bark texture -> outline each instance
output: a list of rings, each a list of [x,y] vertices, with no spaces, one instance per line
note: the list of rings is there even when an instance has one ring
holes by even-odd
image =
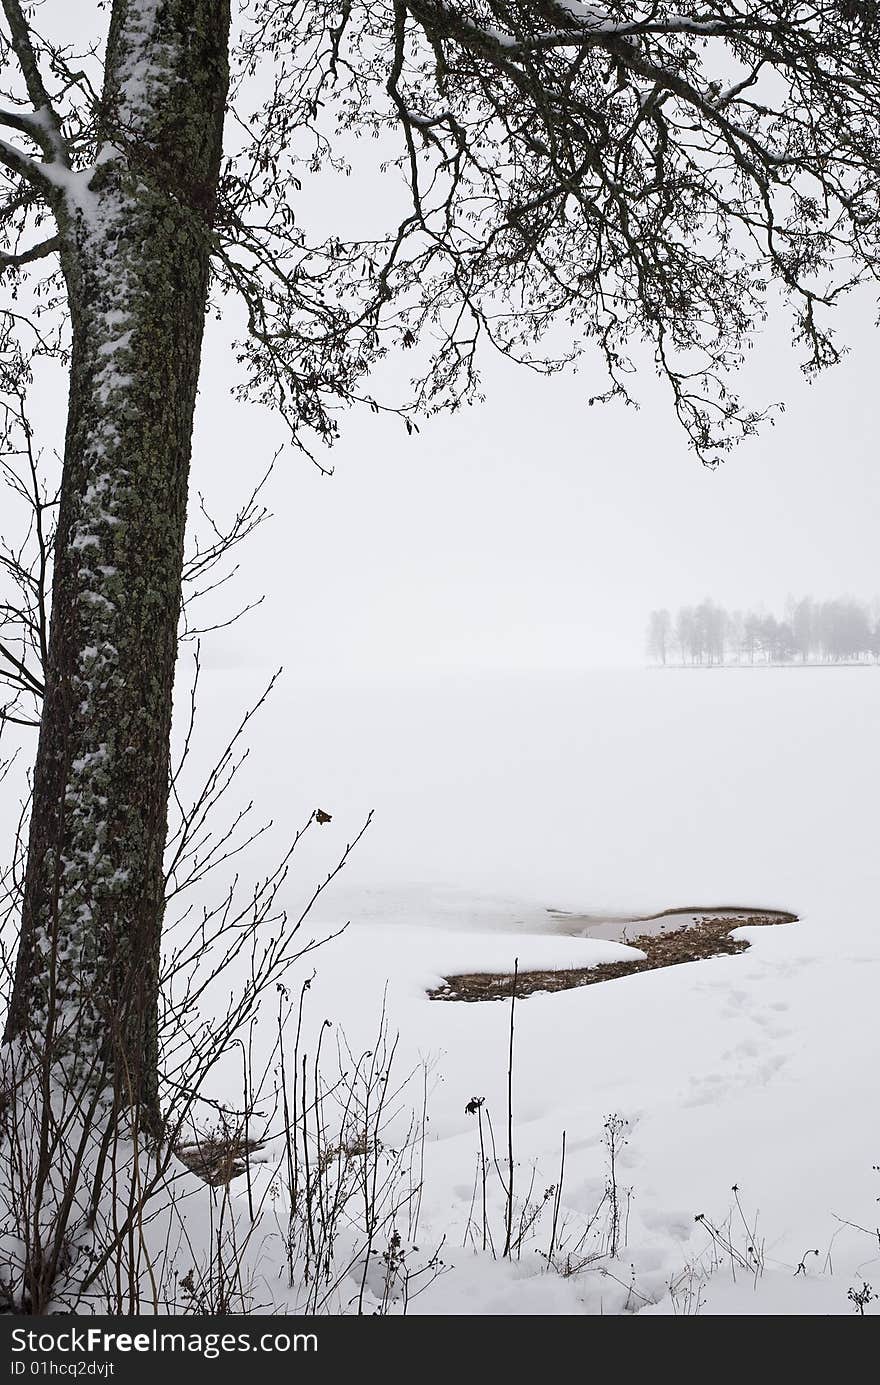
[[[229,0],[115,0],[109,31],[98,160],[93,170],[56,175],[55,205],[70,303],[73,347],[45,699],[36,764],[21,938],[7,1040],[31,1033],[57,1063],[105,1078],[124,1102],[154,1104],[156,1096],[158,962],[162,920],[171,715],[191,439],[208,284],[210,248],[228,79]]]

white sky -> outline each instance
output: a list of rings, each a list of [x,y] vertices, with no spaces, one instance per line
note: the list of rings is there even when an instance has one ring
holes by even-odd
[[[788,412],[711,474],[689,453],[665,392],[649,371],[637,387],[645,405],[639,414],[620,405],[590,409],[585,402],[602,380],[576,376],[546,380],[486,358],[487,403],[457,416],[426,421],[419,436],[409,440],[400,424],[362,412],[350,415],[334,453],[335,475],[328,480],[291,450],[281,459],[269,496],[275,518],[241,555],[246,568],[238,594],[268,593],[265,605],[241,625],[212,639],[205,658],[214,665],[283,664],[317,683],[464,668],[552,669],[642,661],[644,628],[650,607],[696,602],[708,595],[732,608],[764,602],[776,610],[789,594],[876,596],[880,591],[876,546],[880,504],[876,435],[876,332],[868,303],[849,304],[840,315],[842,335],[852,341],[852,355],[812,387],[802,380],[781,322],[751,356],[745,394],[755,404],[784,398]],[[228,396],[235,376],[226,338],[211,324],[205,354],[195,446],[193,483],[221,515],[238,505],[283,436],[279,424],[259,409],[235,405]],[[356,172],[342,193],[329,186],[307,219],[330,228],[341,215],[379,225],[392,190],[385,179],[364,183]],[[52,19],[85,33],[107,17],[85,0],[51,1]],[[60,399],[43,393],[43,423],[58,437]]]
[[[877,557],[880,484],[876,462],[876,343],[873,326],[852,308],[847,310],[852,355],[812,386],[803,381],[783,331],[774,331],[756,350],[748,384],[753,400],[785,399],[786,412],[711,473],[689,452],[664,390],[648,373],[639,386],[645,405],[639,412],[618,405],[589,408],[590,383],[580,375],[544,380],[505,363],[486,362],[487,402],[452,418],[429,419],[411,440],[398,422],[352,413],[331,456],[336,474],[324,479],[306,460],[288,451],[279,463],[269,499],[275,516],[246,552],[242,594],[266,590],[267,604],[240,626],[213,639],[212,662],[283,662],[320,681],[463,667],[548,669],[640,661],[647,610],[713,597],[733,608],[764,602],[774,610],[791,594],[876,596],[880,588]],[[228,354],[213,340],[206,351],[195,451],[195,482],[221,507],[244,493],[282,434],[264,412],[228,400]]]

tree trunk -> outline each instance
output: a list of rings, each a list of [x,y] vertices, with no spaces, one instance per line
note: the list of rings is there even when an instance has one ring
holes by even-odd
[[[32,1036],[54,1063],[107,1082],[124,1103],[155,1109],[157,1073],[157,980],[163,905],[170,731],[192,428],[208,285],[209,261],[228,77],[229,0],[114,0],[106,59],[99,156],[92,171],[59,176],[55,203],[72,325],[70,392],[57,540],[46,692],[35,770],[21,937],[6,1039]]]

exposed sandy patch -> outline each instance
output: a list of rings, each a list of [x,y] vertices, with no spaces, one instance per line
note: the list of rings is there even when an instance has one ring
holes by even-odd
[[[722,906],[703,910],[696,908],[673,909],[640,918],[633,916],[604,917],[551,912],[561,925],[560,930],[581,936],[598,937],[626,943],[646,953],[644,959],[598,964],[590,967],[519,971],[515,995],[520,999],[536,992],[552,992],[598,983],[641,972],[745,951],[749,943],[744,939],[731,936],[731,930],[746,926],[771,926],[796,922],[797,916],[786,911]],[[428,992],[431,999],[476,1001],[510,998],[513,985],[512,973],[460,973],[444,977],[444,985]]]

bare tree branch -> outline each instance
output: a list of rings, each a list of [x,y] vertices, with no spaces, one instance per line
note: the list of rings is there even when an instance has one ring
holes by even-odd
[[[60,238],[56,235],[26,250],[14,253],[0,252],[0,271],[6,268],[17,268],[57,253],[60,248]]]

